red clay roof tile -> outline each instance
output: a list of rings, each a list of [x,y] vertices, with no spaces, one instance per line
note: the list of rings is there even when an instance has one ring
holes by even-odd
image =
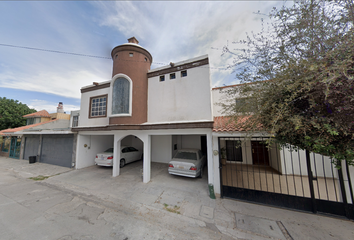
[[[26,118],[35,117],[46,117],[50,118],[51,117],[47,111],[46,110],[43,110],[33,113],[22,116]]]
[[[245,116],[239,119],[238,123],[236,124],[234,119],[232,117],[226,116],[221,116],[217,117],[214,117],[213,133],[214,132],[228,132],[243,131],[247,131],[243,123],[244,123],[251,117],[249,116]],[[259,127],[259,130],[261,130],[261,127]]]
[[[20,131],[31,128],[37,126],[51,122],[58,120],[59,119],[55,119],[53,120],[52,120],[44,122],[34,124],[30,125],[23,126],[11,129],[11,128],[9,129],[7,129],[0,131],[1,136],[2,135],[8,133],[12,133]]]

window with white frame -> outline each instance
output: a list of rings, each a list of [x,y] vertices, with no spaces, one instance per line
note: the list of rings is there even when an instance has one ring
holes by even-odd
[[[30,125],[34,124],[34,118],[27,118],[27,124],[25,125]]]
[[[91,118],[102,117],[106,117],[107,115],[107,95],[103,95],[101,96],[91,97],[90,100],[90,112],[89,117]]]
[[[112,114],[129,114],[130,108],[130,95],[131,89],[130,82],[126,78],[120,77],[115,80],[113,84],[112,101]]]
[[[41,119],[40,117],[35,117],[33,118],[27,118],[27,120],[26,125],[30,125],[38,123],[40,123]]]
[[[79,116],[73,116],[73,120],[72,127],[77,127],[78,126],[78,122]]]

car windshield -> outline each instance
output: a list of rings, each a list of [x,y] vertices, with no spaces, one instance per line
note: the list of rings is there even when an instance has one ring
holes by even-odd
[[[103,152],[113,152],[113,148],[110,148],[105,151]]]
[[[193,160],[197,160],[197,156],[195,152],[186,152],[180,151],[182,152],[178,152],[175,156],[174,158],[184,159]]]

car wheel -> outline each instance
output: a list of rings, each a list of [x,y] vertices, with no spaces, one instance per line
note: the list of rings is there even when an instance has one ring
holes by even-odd
[[[125,165],[125,161],[126,160],[122,159],[120,161],[120,168],[123,168]]]
[[[141,160],[143,160],[143,158],[144,154],[141,155]]]

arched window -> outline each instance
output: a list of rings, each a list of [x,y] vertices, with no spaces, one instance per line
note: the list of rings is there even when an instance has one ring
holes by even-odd
[[[112,114],[129,114],[130,92],[130,82],[126,79],[122,77],[119,77],[114,81],[112,95]]]

